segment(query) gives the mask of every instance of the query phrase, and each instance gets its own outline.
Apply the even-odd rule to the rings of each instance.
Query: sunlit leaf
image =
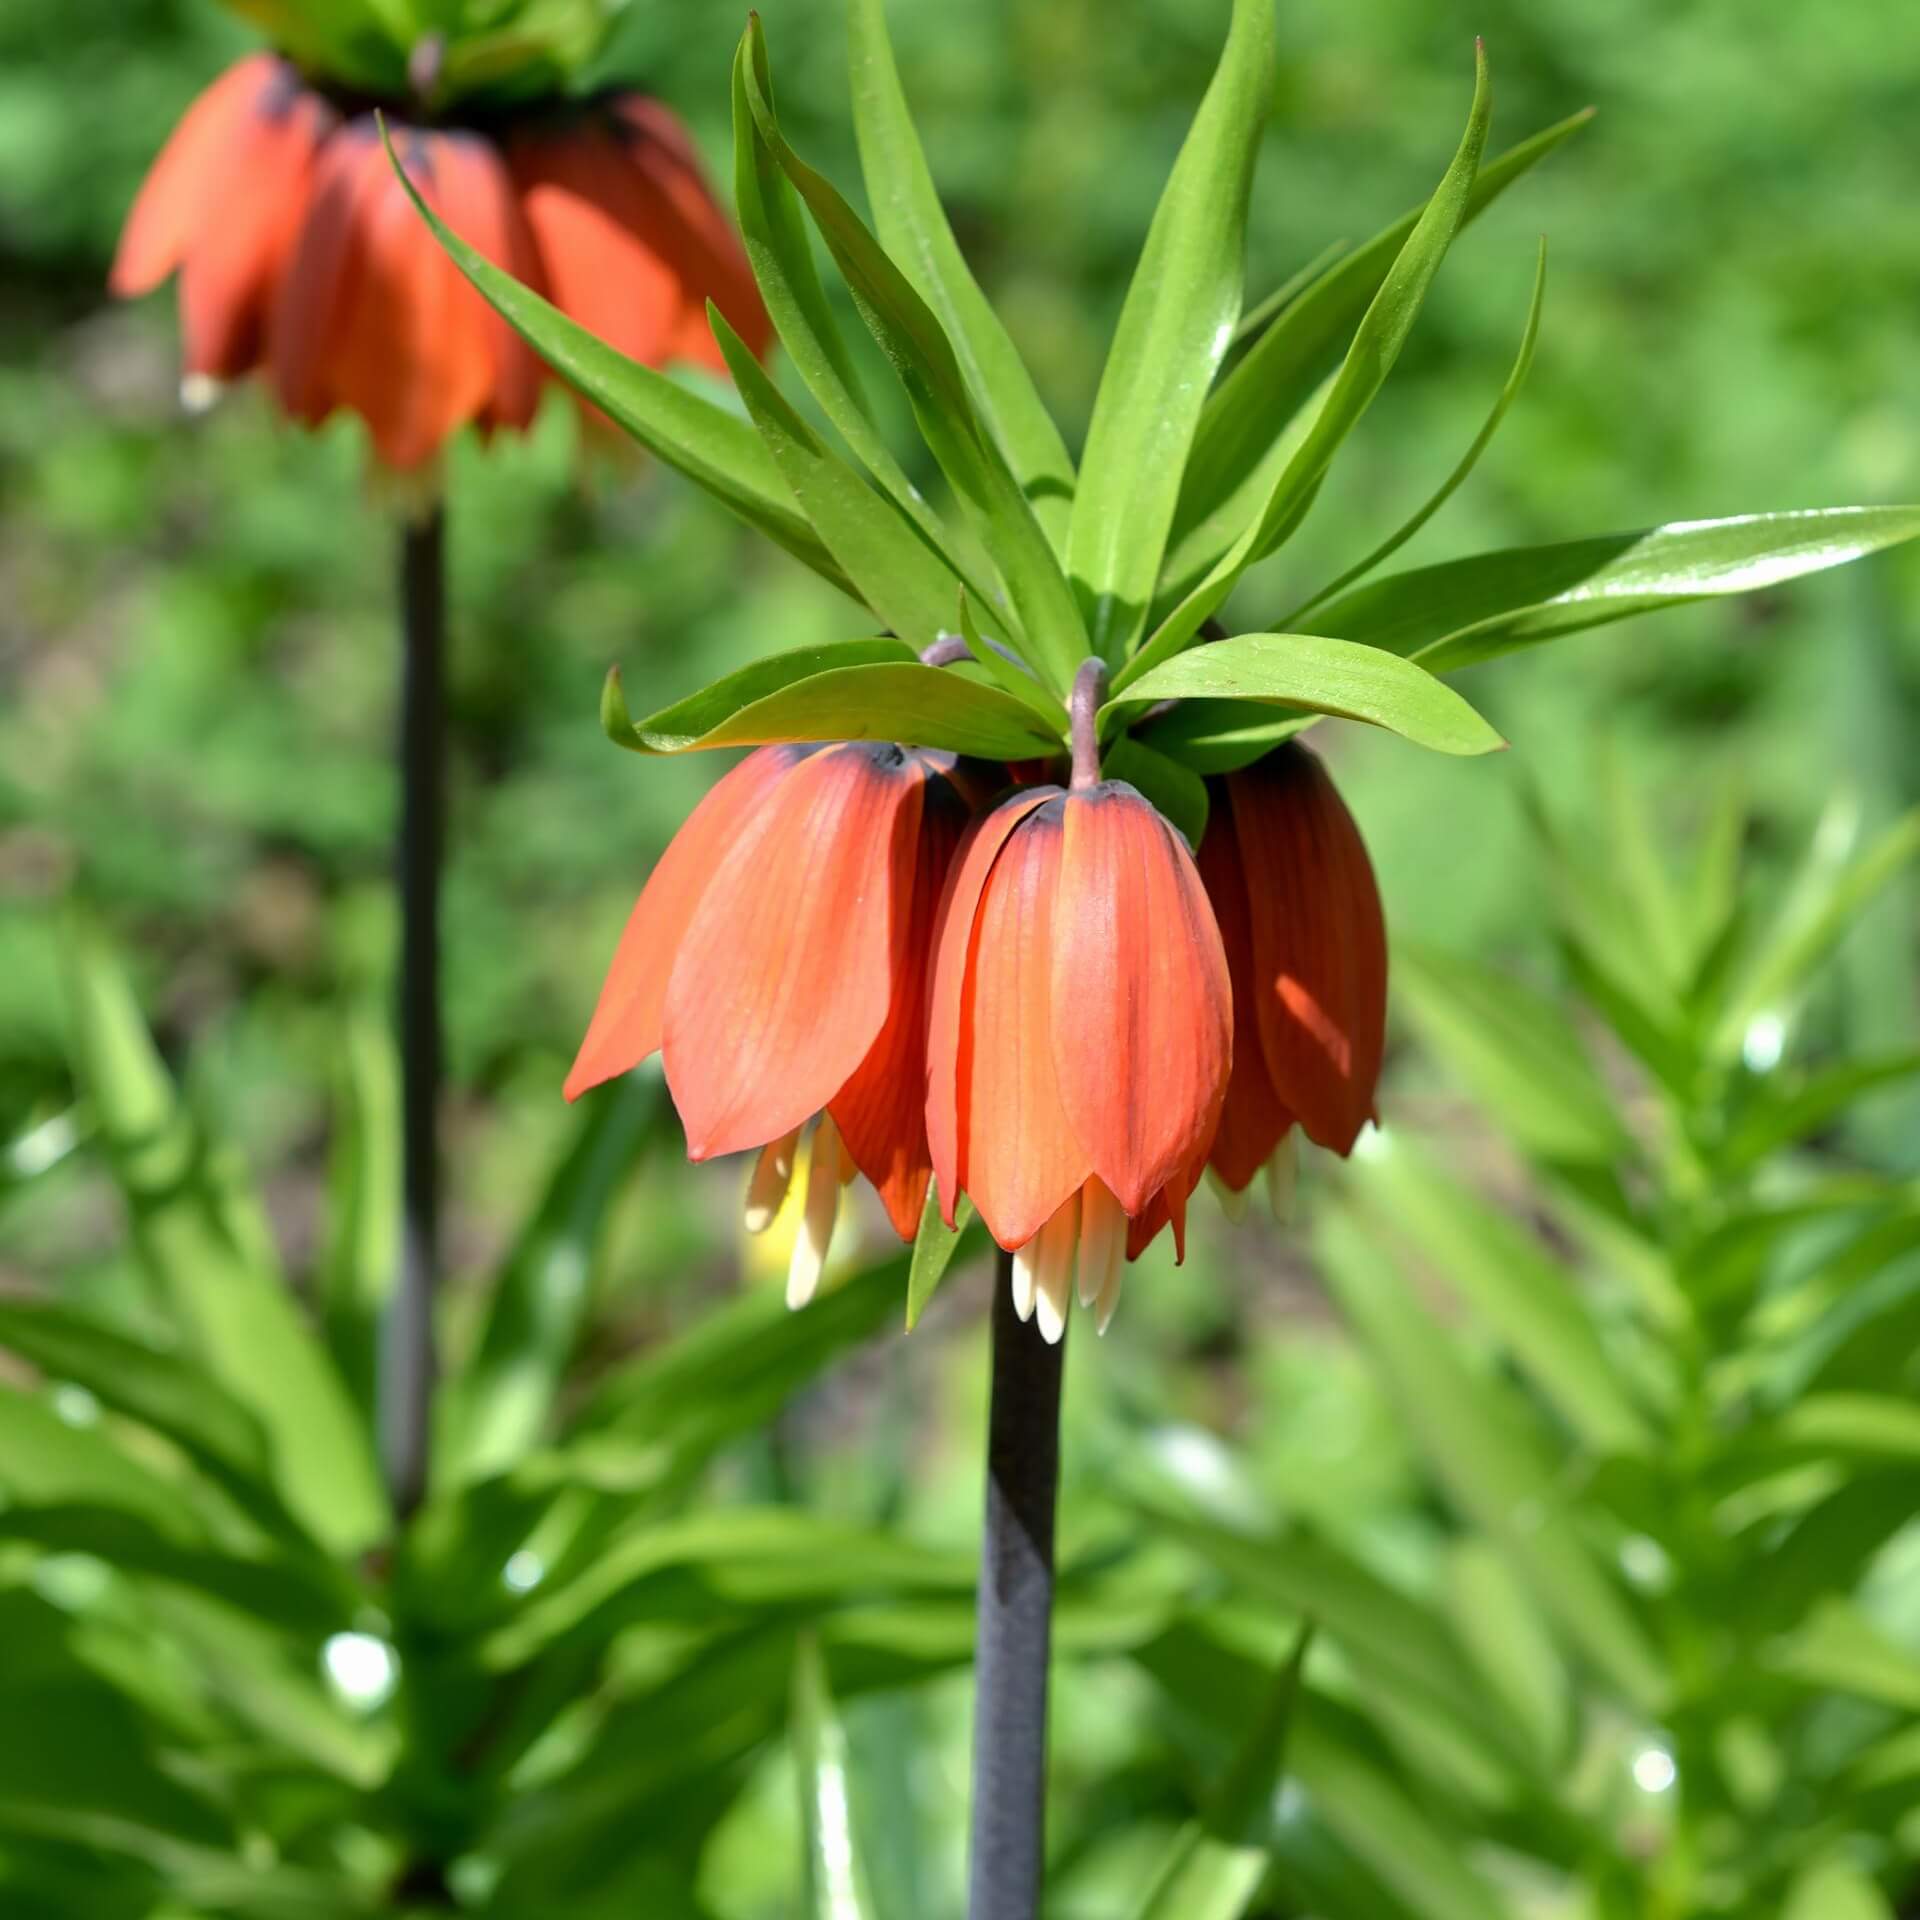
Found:
[[[795,1645],[790,1734],[798,1783],[803,1841],[801,1882],[803,1913],[811,1920],[871,1920],[875,1913],[861,1852],[853,1828],[847,1740],[828,1689],[827,1675],[816,1638],[803,1632]]]
[[[1064,548],[1076,478],[1071,457],[995,309],[984,298],[955,242],[904,97],[886,27],[885,0],[855,0],[847,15],[855,130],[878,239],[942,322],[982,421],[992,432],[1056,551]]]
[[[906,1305],[906,1327],[910,1333],[949,1270],[975,1217],[973,1202],[963,1194],[955,1210],[956,1225],[948,1229],[942,1216],[936,1182],[930,1182],[909,1266]]]
[[[1423,747],[1452,754],[1480,754],[1502,747],[1500,736],[1460,697],[1426,671],[1380,650],[1315,635],[1246,634],[1192,648],[1133,680],[1103,711],[1103,722],[1117,719],[1129,709],[1167,699],[1201,698],[1270,704],[1361,721],[1393,731]]]
[[[1103,776],[1133,785],[1182,833],[1190,848],[1197,849],[1205,832],[1210,804],[1205,783],[1194,770],[1131,735],[1122,735],[1102,755]]]
[[[1462,458],[1431,496],[1398,528],[1370,552],[1288,614],[1279,624],[1289,627],[1303,625],[1308,614],[1375,570],[1423,529],[1473,472],[1519,393],[1531,369],[1539,330],[1546,276],[1546,242],[1541,239],[1529,307],[1514,363],[1493,407]]]
[[[1157,209],[1115,333],[1089,425],[1068,550],[1069,566],[1082,601],[1094,650],[1115,661],[1131,650],[1147,619],[1194,429],[1240,316],[1244,285],[1246,213],[1258,144],[1271,104],[1274,26],[1272,0],[1235,0],[1229,39]]]
[[[1688,522],[1554,545],[1506,550],[1413,570],[1355,588],[1316,613],[1315,628],[1408,654],[1437,672],[1447,672],[1558,636],[1692,600],[1756,591],[1859,558],[1920,535],[1920,507],[1853,507]]]

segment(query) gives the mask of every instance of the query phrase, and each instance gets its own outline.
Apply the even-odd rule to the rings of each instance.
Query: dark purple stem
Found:
[[[971,651],[964,638],[957,634],[942,633],[919,655],[922,665],[938,668],[944,668],[971,657]]]
[[[1063,1346],[1052,1345],[1016,1314],[1012,1289],[1012,1256],[1001,1252],[996,1261],[992,1320],[987,1492],[977,1617],[973,1775],[968,1920],[1034,1920],[1039,1911],[1044,1862],[1045,1761]]]
[[[1069,708],[1072,748],[1072,786],[1082,790],[1098,783],[1101,778],[1097,718],[1106,694],[1108,674],[1104,661],[1090,656],[1077,672],[1070,695]]]

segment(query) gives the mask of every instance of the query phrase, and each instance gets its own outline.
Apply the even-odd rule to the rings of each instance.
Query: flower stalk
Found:
[[[1063,1344],[1050,1342],[1019,1316],[1014,1303],[1011,1253],[999,1252],[991,1321],[991,1374],[986,1501],[977,1616],[973,1784],[968,1920],[1032,1920],[1038,1914],[1044,1863],[1045,1762]]]
[[[1105,663],[1097,657],[1088,657],[1076,673],[1069,701],[1072,755],[1072,787],[1083,791],[1098,784],[1101,778],[1097,719],[1107,694],[1108,672]]]
[[[401,820],[397,867],[401,930],[398,1020],[402,1084],[402,1214],[399,1268],[383,1320],[380,1343],[379,1420],[382,1458],[396,1516],[410,1515],[424,1497],[429,1471],[431,1405],[436,1373],[433,1314],[439,1262],[438,1110],[442,1046],[439,1007],[439,892],[445,833],[445,509],[439,501],[403,527],[400,583],[403,650],[400,726]]]

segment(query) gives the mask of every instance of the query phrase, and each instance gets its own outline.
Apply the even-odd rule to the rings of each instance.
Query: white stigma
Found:
[[[764,1234],[772,1225],[790,1193],[801,1130],[797,1129],[762,1148],[753,1166],[744,1201],[744,1222],[747,1233],[754,1235]]]
[[[1102,1181],[1089,1181],[1081,1197],[1081,1232],[1078,1267],[1078,1290],[1082,1307],[1099,1310],[1104,1302],[1118,1299],[1119,1274],[1125,1253],[1127,1222],[1119,1203]],[[1109,1305],[1098,1320],[1098,1330],[1104,1333],[1111,1309]]]
[[[1079,1238],[1079,1198],[1077,1194],[1057,1210],[1033,1241],[1038,1250],[1035,1266],[1035,1316],[1041,1334],[1048,1343],[1057,1345],[1064,1336],[1067,1312],[1070,1305],[1076,1248]]]
[[[1293,1216],[1298,1182],[1299,1154],[1297,1129],[1290,1129],[1265,1167],[1265,1186],[1269,1208],[1276,1225],[1289,1226]]]
[[[809,1152],[805,1207],[791,1256],[786,1297],[789,1308],[798,1309],[813,1299],[828,1256],[839,1211],[842,1152],[839,1132],[830,1115],[822,1113],[813,1135]]]

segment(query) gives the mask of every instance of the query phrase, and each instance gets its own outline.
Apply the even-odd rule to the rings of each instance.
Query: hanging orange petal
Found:
[[[896,895],[895,912],[906,910],[907,927],[885,1025],[863,1062],[832,1102],[830,1110],[853,1161],[878,1192],[897,1233],[909,1241],[916,1233],[931,1173],[926,1127],[928,961],[934,942],[936,917],[947,876],[968,822],[969,809],[951,782],[937,769],[926,773],[910,898]]]
[[[325,419],[339,400],[333,382],[332,348],[344,310],[360,277],[364,210],[382,190],[385,160],[372,117],[361,117],[343,127],[324,145],[311,180],[309,210],[269,321],[268,356],[270,374],[279,405],[290,418],[315,426]]]
[[[573,1101],[590,1088],[631,1069],[659,1049],[665,995],[680,945],[707,884],[745,838],[749,822],[802,757],[795,747],[766,747],[755,751],[727,773],[703,799],[672,840],[647,881],[623,931],[587,1033],[565,1084],[565,1098]]]
[[[830,746],[800,763],[705,890],[680,945],[665,999],[662,1054],[668,1083],[695,1161],[764,1144],[826,1107],[868,1055],[886,1019],[907,933],[907,913],[894,905],[910,893],[924,782],[899,748],[865,745]]]
[[[265,88],[234,128],[223,161],[224,171],[209,185],[201,229],[189,239],[180,277],[183,365],[188,373],[233,380],[258,365],[263,357],[269,312],[307,213],[316,156],[339,120],[333,108],[287,75]]]
[[[1277,1096],[1291,1109],[1314,1142],[1345,1155],[1371,1116],[1384,1047],[1387,959],[1384,919],[1373,871],[1357,826],[1316,754],[1291,743],[1252,767],[1226,777],[1250,906],[1257,986],[1260,1041]]]
[[[1029,1241],[1095,1170],[1062,1099],[1056,1063],[1060,1050],[1051,1029],[1056,1013],[1053,958],[1068,798],[1056,794],[1030,806],[994,860],[981,895],[962,1001],[958,1061],[958,1187],[970,1195],[989,1231],[1002,1247],[1017,1248]]]
[[[1221,940],[1203,885],[1183,841],[1148,802],[1131,786],[1113,781],[1070,793],[1064,804],[1064,832],[1052,949],[1052,1043],[1060,1090],[1075,1133],[1126,1213],[1134,1216],[1212,1140],[1226,1086],[1232,1047],[1231,990]]]
[[[930,1155],[946,1224],[953,1227],[959,1194],[961,1094],[959,1067],[969,975],[975,947],[981,894],[1010,835],[1038,807],[1059,790],[1025,791],[977,818],[961,842],[935,917],[935,932],[929,965],[926,1123]]]
[[[1195,860],[1221,935],[1231,983],[1234,1042],[1230,1074],[1210,1164],[1232,1191],[1242,1191],[1266,1164],[1294,1121],[1275,1091],[1261,1044],[1250,905],[1232,808],[1224,788],[1215,788],[1208,824]]]
[[[243,124],[266,94],[287,84],[293,71],[274,55],[260,52],[239,61],[208,86],[188,108],[143,182],[121,234],[108,283],[116,296],[133,297],[154,290],[182,264],[191,242],[205,230],[209,195],[229,172],[234,142]]]
[[[482,411],[495,379],[485,312],[451,260],[433,240],[377,147],[367,164],[378,169],[378,186],[369,188],[355,210],[360,229],[355,256],[358,269],[347,286],[329,352],[334,397],[368,422],[380,460],[397,471],[410,471],[432,458],[456,429]],[[440,212],[447,136],[395,128],[394,149],[423,196]]]
[[[435,157],[440,209],[449,226],[491,261],[537,292],[544,292],[536,245],[502,154],[491,140],[472,133],[451,133],[441,137]],[[533,420],[544,375],[543,365],[523,339],[468,286],[461,291],[487,341],[493,368],[493,390],[481,418],[486,426],[525,427]]]
[[[657,366],[668,360],[681,323],[684,294],[672,251],[672,229],[655,194],[629,161],[622,144],[605,124],[589,117],[573,124],[519,132],[509,145],[509,165],[520,190],[550,296],[561,310],[631,359]]]

